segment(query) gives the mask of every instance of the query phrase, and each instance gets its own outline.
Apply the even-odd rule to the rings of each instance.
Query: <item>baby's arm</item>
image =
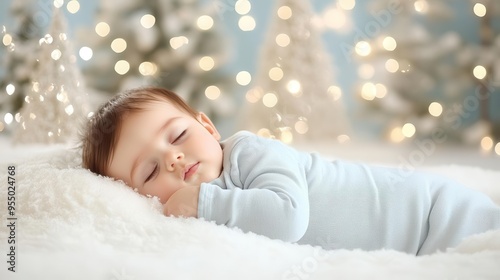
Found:
[[[242,139],[233,150],[230,159],[231,163],[229,168],[223,172],[223,180],[227,189],[219,187],[216,182],[202,184],[200,189],[198,217],[231,227],[237,227],[246,232],[249,231],[277,239],[293,242],[297,241],[303,236],[307,229],[309,221],[309,204],[307,183],[304,172],[301,168],[297,158],[287,147],[277,141],[267,142],[254,141],[250,139]]]
[[[163,206],[164,215],[168,216],[172,215],[177,217],[181,216],[186,217],[197,217],[198,205],[198,199],[200,188],[200,186],[191,186],[187,187],[181,188],[174,193]]]

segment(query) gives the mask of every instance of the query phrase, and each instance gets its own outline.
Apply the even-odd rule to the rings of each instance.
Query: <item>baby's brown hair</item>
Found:
[[[113,97],[101,106],[98,110],[88,121],[81,136],[82,160],[82,166],[97,174],[105,175],[116,146],[122,123],[127,114],[141,111],[145,109],[145,105],[154,102],[168,102],[196,118],[199,113],[189,106],[185,101],[172,91],[166,89],[154,87],[145,87],[126,91]]]

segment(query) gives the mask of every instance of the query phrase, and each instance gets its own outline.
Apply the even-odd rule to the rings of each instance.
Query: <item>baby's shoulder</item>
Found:
[[[232,150],[234,149],[250,151],[258,152],[259,151],[267,151],[271,150],[278,151],[288,150],[292,148],[282,142],[278,140],[264,137],[260,136],[248,131],[242,130],[234,134],[221,143]]]

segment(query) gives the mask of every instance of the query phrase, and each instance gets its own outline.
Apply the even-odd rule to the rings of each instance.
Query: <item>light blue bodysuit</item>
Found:
[[[209,183],[202,183],[199,194],[198,217],[231,227],[236,227],[272,238],[302,244],[318,245],[326,249],[361,249],[365,250],[392,249],[418,255],[428,254],[457,245],[464,237],[494,229],[500,229],[500,207],[484,194],[471,190],[451,180],[437,176],[393,168],[371,166],[339,160],[331,161],[313,153],[300,152],[276,140],[262,138],[242,130],[221,143],[224,152],[223,171],[219,178]]]

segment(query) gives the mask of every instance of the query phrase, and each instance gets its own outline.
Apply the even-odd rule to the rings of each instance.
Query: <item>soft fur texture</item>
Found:
[[[0,273],[0,279],[225,279],[480,279],[500,279],[500,231],[493,231],[471,237],[463,241],[457,248],[427,256],[417,257],[394,251],[382,251],[368,252],[357,250],[326,251],[312,246],[290,244],[196,219],[182,219],[162,216],[160,203],[153,198],[142,197],[120,182],[94,175],[80,168],[79,154],[60,145],[42,151],[24,149],[24,159],[2,158],[0,166],[0,192],[1,218],[4,225],[0,229],[0,253],[3,257]],[[426,169],[446,175],[487,194],[500,204],[500,172],[461,166],[427,167]],[[16,165],[16,215],[18,219],[16,228],[17,260],[15,273],[8,271],[6,262],[8,229],[5,225],[7,220],[6,202],[7,198],[7,168],[9,164]]]

